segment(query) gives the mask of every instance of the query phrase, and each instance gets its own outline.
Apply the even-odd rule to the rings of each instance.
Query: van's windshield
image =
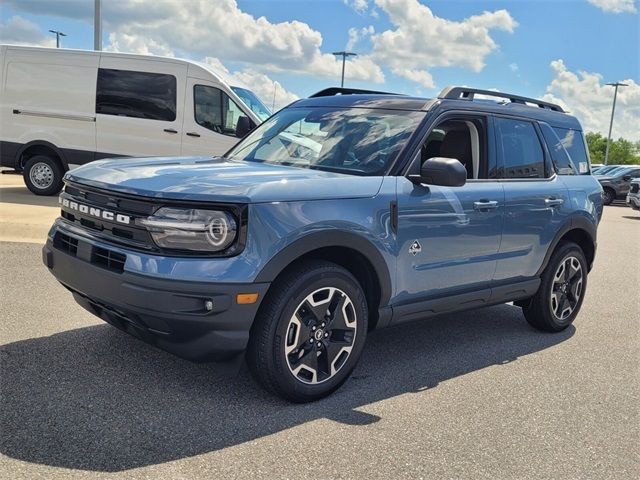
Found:
[[[424,112],[353,108],[312,107],[308,108],[287,108],[278,112],[252,132],[225,156],[229,159],[349,173],[359,175],[382,175],[386,173],[401,150],[424,117]]]
[[[271,116],[271,112],[260,100],[252,91],[243,88],[237,87],[231,87],[232,90],[238,95],[245,105],[249,107],[254,114],[262,121],[266,120],[267,118]]]

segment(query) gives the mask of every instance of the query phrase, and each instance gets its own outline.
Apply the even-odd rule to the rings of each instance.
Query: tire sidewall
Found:
[[[614,191],[610,188],[606,188],[602,191],[604,192],[603,199],[603,203],[606,205],[610,205],[614,201],[616,196]]]
[[[325,268],[320,271],[313,271],[299,279],[279,309],[278,321],[272,324],[273,351],[271,358],[277,374],[277,381],[282,389],[290,392],[294,392],[294,396],[307,400],[324,397],[338,388],[345,382],[356,365],[364,347],[368,324],[368,311],[364,294],[357,280],[345,270],[336,265],[333,269]],[[290,319],[300,304],[311,292],[328,287],[335,287],[346,293],[351,299],[357,318],[357,329],[353,348],[346,362],[333,377],[319,384],[314,385],[306,384],[295,378],[288,366],[284,351],[284,344]]]
[[[23,178],[27,187],[33,194],[47,196],[57,194],[62,189],[63,183],[62,179],[65,171],[57,160],[47,155],[35,155],[26,162],[23,173]],[[48,188],[40,188],[33,184],[30,177],[30,172],[33,166],[38,163],[45,163],[52,169],[53,175],[53,182]]]
[[[554,253],[543,276],[543,280],[540,286],[542,294],[542,301],[545,307],[543,311],[548,323],[553,326],[554,330],[560,331],[571,325],[579,313],[587,291],[588,273],[586,259],[582,250],[579,246],[573,243],[566,243]],[[561,321],[554,315],[551,309],[551,290],[555,274],[561,263],[571,256],[577,258],[580,263],[582,271],[582,291],[577,304],[572,313],[565,319]]]

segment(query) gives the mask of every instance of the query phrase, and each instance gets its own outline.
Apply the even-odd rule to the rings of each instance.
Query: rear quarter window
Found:
[[[590,171],[588,155],[582,132],[578,130],[555,127],[553,129],[558,137],[562,145],[569,155],[573,164],[577,169],[579,174],[588,175],[591,173]]]

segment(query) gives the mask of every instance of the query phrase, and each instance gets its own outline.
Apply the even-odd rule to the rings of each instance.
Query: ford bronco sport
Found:
[[[602,212],[601,186],[590,174],[589,160],[579,122],[556,105],[515,95],[450,86],[433,100],[376,92],[331,88],[296,102],[272,116],[221,158],[165,158],[100,160],[68,172],[60,199],[61,215],[50,230],[42,261],[85,309],[117,327],[174,354],[196,361],[229,361],[238,366],[245,357],[253,375],[267,389],[294,402],[312,401],[332,393],[348,378],[360,356],[369,330],[445,313],[513,301],[533,327],[550,333],[565,329],[574,321],[583,301],[596,249],[596,231]]]

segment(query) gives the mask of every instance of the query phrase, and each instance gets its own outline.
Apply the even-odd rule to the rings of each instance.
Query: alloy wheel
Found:
[[[550,305],[553,315],[559,320],[564,321],[572,314],[579,302],[582,293],[583,279],[583,270],[580,262],[575,256],[568,256],[560,264],[554,276],[551,289]]]
[[[346,363],[354,346],[357,330],[357,321],[356,314],[352,301],[346,293],[335,287],[324,287],[311,293],[300,303],[288,323],[284,348],[288,368],[297,380],[307,384],[317,384],[330,380]]]

